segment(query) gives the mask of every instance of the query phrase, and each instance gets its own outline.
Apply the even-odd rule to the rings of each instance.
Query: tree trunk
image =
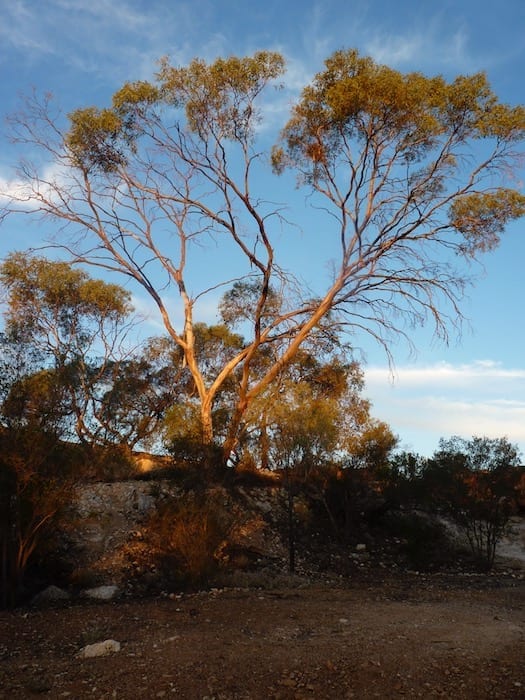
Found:
[[[224,463],[225,467],[238,445],[240,428],[242,419],[248,407],[248,402],[245,400],[239,400],[232,415],[228,428],[227,436],[223,444],[222,451]]]
[[[296,546],[295,520],[294,513],[294,500],[293,487],[290,476],[290,466],[285,466],[285,486],[287,493],[287,505],[288,527],[288,535],[289,573],[293,575],[295,572]]]
[[[204,402],[201,406],[201,419],[202,437],[202,441],[204,446],[208,446],[213,444],[214,434],[212,414],[211,406]]]

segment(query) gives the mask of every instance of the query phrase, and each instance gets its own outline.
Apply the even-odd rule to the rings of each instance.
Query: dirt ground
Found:
[[[0,698],[118,698],[246,699],[445,698],[452,699],[525,698],[525,580],[522,575],[459,576],[403,574],[393,578],[356,581],[345,584],[310,583],[272,590],[227,589],[198,594],[100,603],[75,603],[44,609],[22,609],[0,613]],[[105,657],[83,659],[76,657],[82,646],[111,638],[121,643],[121,650]]]

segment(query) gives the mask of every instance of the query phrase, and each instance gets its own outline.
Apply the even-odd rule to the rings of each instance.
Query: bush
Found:
[[[455,556],[456,550],[444,525],[437,520],[425,514],[396,512],[389,515],[387,519],[389,534],[402,540],[403,544],[401,552],[409,568],[421,571],[435,570],[450,564]]]
[[[223,497],[209,493],[205,495],[199,494],[188,494],[183,502],[178,501],[161,505],[148,522],[149,539],[154,549],[154,557],[156,565],[166,583],[179,588],[192,589],[207,585],[211,582],[219,567],[218,550],[227,537],[232,524],[232,516],[224,504]]]
[[[498,544],[505,533],[515,506],[515,490],[519,473],[515,468],[518,461],[518,451],[504,439],[473,438],[468,441],[454,436],[448,441],[440,440],[440,448],[427,463],[422,473],[422,482],[431,507],[436,508],[444,515],[451,518],[466,538],[474,555],[483,568],[490,569],[493,565]]]
[[[47,566],[46,556],[40,556],[60,511],[68,502],[73,481],[72,470],[67,459],[68,453],[54,434],[31,428],[20,428],[16,430],[0,430],[0,607],[10,607],[15,605],[31,592],[32,582],[27,575],[29,563],[35,564],[32,569],[33,578],[38,578]],[[35,565],[38,559],[45,564],[39,567]]]

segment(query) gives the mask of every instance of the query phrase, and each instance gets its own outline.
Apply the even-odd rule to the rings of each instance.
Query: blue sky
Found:
[[[288,60],[287,89],[283,94],[274,118],[285,120],[285,108],[334,50],[350,46],[402,71],[416,70],[448,76],[485,70],[496,93],[505,103],[525,102],[525,3],[519,0],[444,1],[438,4],[427,0],[393,2],[333,0],[320,2],[276,0],[254,3],[220,0],[119,0],[3,0],[0,4],[0,111],[5,115],[17,109],[20,95],[34,89],[53,92],[64,111],[92,104],[104,106],[123,81],[152,78],[158,58],[167,54],[174,64],[184,64],[196,55],[208,60],[231,54],[245,55],[259,49],[279,50]],[[406,447],[430,455],[442,435],[507,437],[525,452],[525,333],[522,307],[524,295],[525,221],[510,226],[499,249],[483,259],[484,269],[474,270],[479,279],[462,306],[468,320],[459,339],[453,334],[448,347],[435,342],[429,329],[413,333],[417,354],[412,354],[405,344],[392,347],[396,364],[393,376],[380,349],[365,343],[367,394],[372,399],[374,415],[388,422]],[[26,220],[0,228],[0,256],[9,250],[30,246],[43,235],[42,229]],[[15,153],[2,132],[0,136],[0,181],[9,182]],[[314,275],[314,262],[303,249],[304,267]],[[202,310],[206,320],[213,321],[213,308]],[[137,304],[147,310],[147,300],[136,298]]]

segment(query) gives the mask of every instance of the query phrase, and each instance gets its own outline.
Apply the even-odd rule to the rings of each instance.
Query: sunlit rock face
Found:
[[[57,547],[60,551],[60,556],[71,572],[71,583],[82,588],[116,585],[122,588],[134,580],[153,581],[156,577],[155,553],[151,544],[151,519],[166,509],[188,501],[193,496],[168,480],[80,484],[74,491],[70,505],[63,516]],[[280,489],[271,487],[260,489],[237,489],[236,494],[220,487],[208,490],[206,498],[215,503],[223,514],[230,514],[233,520],[216,546],[215,556],[225,568],[242,569],[249,567],[257,560],[286,560],[286,543],[280,523],[285,521],[284,503]]]

